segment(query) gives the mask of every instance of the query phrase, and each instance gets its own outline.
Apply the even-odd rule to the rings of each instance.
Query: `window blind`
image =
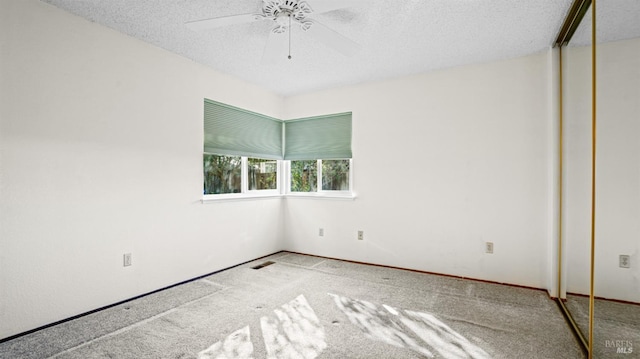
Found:
[[[352,133],[352,113],[345,113],[315,117],[284,121],[285,131],[285,153],[284,158],[288,160],[338,159],[346,159],[352,157],[351,141]]]
[[[283,159],[282,121],[277,119],[210,100],[205,99],[204,104],[204,152],[215,154],[253,157],[271,159]]]

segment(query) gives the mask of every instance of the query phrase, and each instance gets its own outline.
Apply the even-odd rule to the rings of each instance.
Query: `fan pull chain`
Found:
[[[291,23],[291,14],[289,14],[289,30],[288,28],[289,36],[289,50],[288,59],[290,60],[292,59],[291,52],[291,34],[292,30]]]

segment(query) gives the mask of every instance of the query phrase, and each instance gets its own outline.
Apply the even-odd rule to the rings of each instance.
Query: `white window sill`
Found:
[[[289,193],[285,194],[285,198],[295,198],[318,199],[325,199],[348,200],[356,200],[356,194],[352,192],[341,192],[337,191],[335,192],[317,192],[309,193],[303,192]]]
[[[240,201],[245,200],[268,199],[279,198],[283,196],[276,192],[270,192],[266,193],[254,193],[232,194],[224,194],[208,195],[204,195],[200,202],[204,203],[210,203],[224,201]]]
[[[223,201],[232,201],[253,200],[262,199],[285,198],[316,199],[343,200],[356,200],[356,194],[352,192],[337,192],[319,192],[309,193],[301,192],[282,194],[272,192],[264,193],[260,193],[228,194],[204,195],[200,202],[205,203],[211,203]]]

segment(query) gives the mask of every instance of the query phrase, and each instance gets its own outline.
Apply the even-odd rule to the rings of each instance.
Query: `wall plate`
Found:
[[[628,255],[620,255],[619,258],[619,266],[622,268],[630,268],[631,266],[630,260],[630,256]]]

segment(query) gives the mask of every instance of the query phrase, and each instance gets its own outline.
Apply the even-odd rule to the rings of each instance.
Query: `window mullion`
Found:
[[[317,192],[321,192],[323,191],[322,186],[322,177],[323,179],[322,170],[322,161],[323,160],[319,159],[317,161]]]
[[[279,177],[281,182],[281,189],[280,193],[290,193],[291,191],[291,168],[290,161],[278,161],[281,165],[281,169],[282,175],[283,176]]]
[[[241,158],[241,193],[248,193],[248,158],[243,156]]]
[[[349,191],[353,191],[353,160],[351,159],[349,159]]]

